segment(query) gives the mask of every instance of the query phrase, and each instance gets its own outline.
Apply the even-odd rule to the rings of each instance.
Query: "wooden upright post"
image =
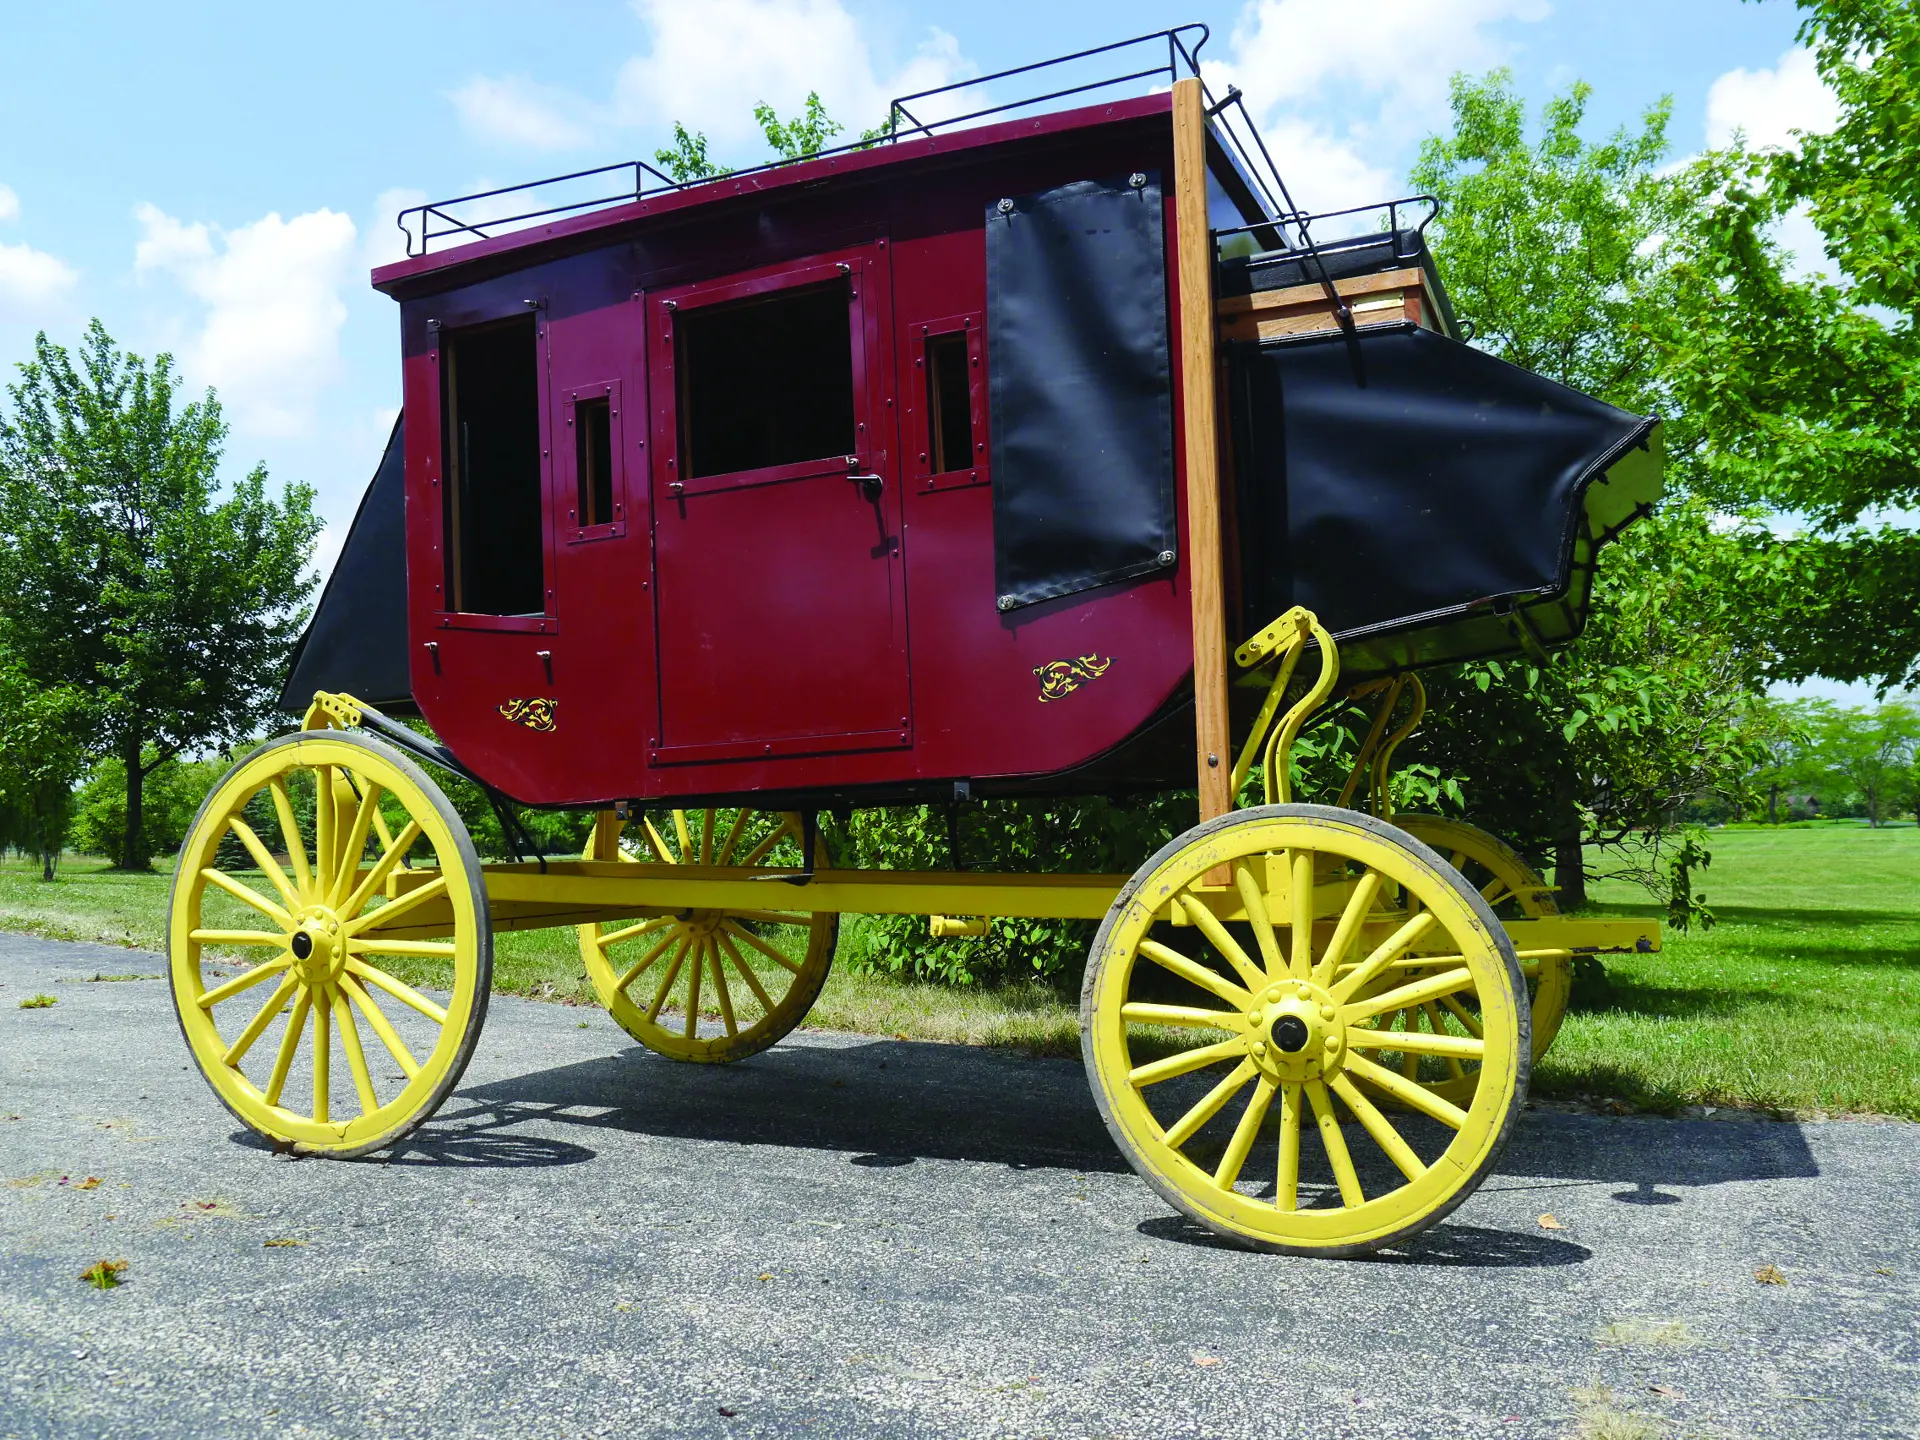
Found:
[[[1189,588],[1191,596],[1199,809],[1202,822],[1227,813],[1232,807],[1228,683],[1216,398],[1215,320],[1213,286],[1214,255],[1209,222],[1206,162],[1206,124],[1200,79],[1177,80],[1172,91],[1179,323],[1181,359]]]

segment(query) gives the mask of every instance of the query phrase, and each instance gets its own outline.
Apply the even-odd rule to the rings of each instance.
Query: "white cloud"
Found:
[[[1386,57],[1376,45],[1357,41],[1352,9],[1316,0],[1249,0],[1237,20],[1229,42],[1229,58],[1206,65],[1207,84],[1218,96],[1237,83],[1297,204],[1317,212],[1390,198],[1404,189],[1400,171],[1381,162],[1399,159],[1420,136],[1447,123],[1449,76],[1458,71],[1481,72],[1507,60],[1512,48],[1493,28],[1507,22],[1539,22],[1550,12],[1547,0],[1374,0],[1367,14],[1367,33],[1392,37],[1394,56],[1415,56],[1418,61],[1402,62]]]
[[[16,221],[20,215],[20,204],[16,193],[8,185],[0,184],[0,223]]]
[[[652,33],[652,49],[625,64],[616,84],[615,109],[622,122],[661,129],[676,120],[711,137],[717,155],[737,160],[757,154],[763,143],[751,113],[755,104],[764,101],[785,117],[800,111],[809,92],[818,92],[827,111],[846,126],[845,140],[882,121],[893,96],[945,84],[975,73],[951,34],[935,29],[917,53],[891,74],[879,74],[858,24],[840,0],[709,0],[697,6],[666,0],[633,0],[634,9]]]
[[[78,272],[59,258],[24,244],[0,244],[0,317],[26,320],[54,313],[79,281]]]
[[[1817,72],[1811,50],[1799,48],[1784,52],[1774,69],[1736,69],[1720,75],[1709,89],[1707,104],[1707,144],[1716,148],[1729,144],[1736,132],[1743,132],[1751,148],[1796,148],[1793,132],[1821,133],[1831,129],[1839,119],[1838,101]]]
[[[235,424],[259,435],[300,435],[310,429],[319,394],[341,374],[339,337],[348,312],[339,294],[355,252],[356,230],[349,216],[323,209],[284,220],[276,212],[229,232],[200,223],[186,224],[143,202],[134,212],[143,232],[135,253],[136,274],[168,276],[205,307],[203,321],[182,350],[181,363],[191,382],[216,387]]]
[[[481,139],[522,148],[551,151],[581,148],[593,140],[591,107],[569,93],[516,76],[501,78],[477,76],[458,89],[447,93],[466,128]]]

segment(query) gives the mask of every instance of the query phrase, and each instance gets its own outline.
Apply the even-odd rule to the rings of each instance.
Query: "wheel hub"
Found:
[[[1338,1068],[1345,1049],[1344,1030],[1332,995],[1308,981],[1286,980],[1270,986],[1257,997],[1257,1006],[1247,1015],[1254,1061],[1271,1079],[1283,1082],[1298,1082],[1319,1077]]]
[[[295,970],[307,985],[313,986],[335,979],[344,968],[346,956],[345,940],[338,919],[329,911],[317,910],[302,915],[289,937],[288,948],[295,960]]]

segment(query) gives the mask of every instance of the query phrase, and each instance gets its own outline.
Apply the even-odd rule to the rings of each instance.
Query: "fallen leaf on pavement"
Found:
[[[1546,1213],[1539,1216],[1538,1221],[1540,1228],[1551,1230],[1560,1230],[1566,1227],[1551,1213]]]
[[[119,1277],[127,1268],[127,1262],[123,1259],[111,1261],[100,1260],[80,1274],[78,1278],[100,1290],[110,1289],[124,1283]]]
[[[1222,1363],[1220,1357],[1206,1355],[1200,1352],[1192,1352],[1193,1363],[1200,1368],[1216,1366]]]
[[[58,1183],[62,1186],[78,1190],[89,1191],[99,1188],[103,1182],[100,1177],[88,1176],[81,1180],[74,1180],[69,1176],[62,1176]]]
[[[1784,1286],[1788,1283],[1787,1278],[1777,1266],[1768,1264],[1753,1271],[1755,1280],[1759,1283],[1765,1285]]]
[[[1651,1392],[1671,1399],[1685,1399],[1685,1392],[1675,1387],[1662,1384],[1654,1384],[1649,1386]]]
[[[773,1277],[769,1271],[756,1276],[756,1279],[763,1282],[770,1281]]]
[[[306,1246],[310,1242],[294,1238],[279,1238],[263,1241],[263,1248],[289,1248]]]
[[[718,1413],[721,1417],[730,1418],[734,1418],[737,1414],[737,1410],[723,1405],[718,1407]]]

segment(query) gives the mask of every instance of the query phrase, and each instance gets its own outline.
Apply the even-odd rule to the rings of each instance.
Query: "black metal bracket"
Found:
[[[476,774],[447,749],[377,711],[363,707],[360,712],[360,726],[407,754],[468,781],[481,790],[499,822],[513,861],[521,864],[529,853],[537,860],[542,874],[547,873],[547,857],[518,816],[512,800]]]

